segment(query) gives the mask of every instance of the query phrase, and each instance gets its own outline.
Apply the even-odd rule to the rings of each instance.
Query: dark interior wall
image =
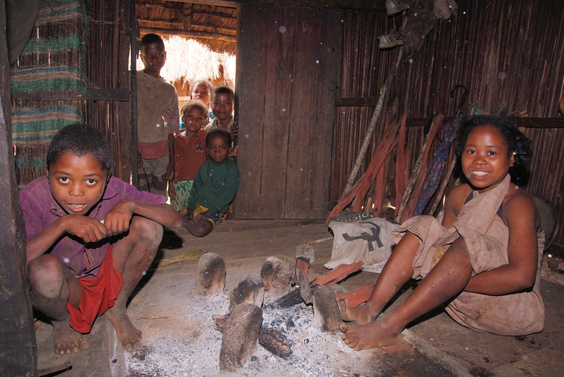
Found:
[[[25,234],[22,215],[18,200],[12,144],[12,136],[9,74],[8,47],[6,35],[6,2],[1,2],[0,7],[0,65],[2,69],[0,75],[0,174],[3,178],[0,182],[0,220],[3,225],[0,229],[0,303],[0,376],[21,376],[30,377],[36,375],[36,345],[31,305],[28,293],[29,287],[27,283],[26,273]]]
[[[453,85],[462,84],[468,88],[468,102],[477,112],[495,114],[502,106],[511,114],[542,119],[528,123],[515,119],[516,124],[526,126],[522,129],[533,141],[533,162],[530,168],[532,175],[526,190],[548,200],[556,206],[559,213],[564,213],[564,164],[564,131],[562,117],[557,111],[564,75],[564,2],[545,1],[525,2],[486,2],[474,0],[460,0],[457,15],[450,20],[440,21],[417,54],[403,59],[398,68],[389,92],[388,106],[396,98],[399,114],[407,113],[409,126],[407,139],[408,149],[412,151],[411,162],[416,157],[423,143],[423,123],[414,121],[428,119],[439,113],[453,117],[460,102],[462,91],[457,91],[453,99],[448,95]],[[378,12],[356,11],[344,11],[343,19],[341,83],[337,99],[337,112],[333,150],[331,190],[331,202],[339,199],[356,158],[381,88],[395,61],[399,49],[379,50],[377,36],[401,24],[401,15],[390,17]],[[367,167],[378,136],[377,130],[360,172]],[[556,243],[564,244],[562,227]],[[379,130],[384,120],[381,116]]]
[[[241,186],[235,202],[236,217],[243,218],[319,219],[326,217],[329,192],[331,148],[339,46],[340,12],[332,10],[319,10],[242,4],[240,8],[240,26],[238,51],[237,94],[238,101],[239,143],[243,146],[238,158],[238,164],[242,174]]]

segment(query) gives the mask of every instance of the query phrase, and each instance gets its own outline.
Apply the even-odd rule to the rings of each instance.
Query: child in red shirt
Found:
[[[170,155],[167,177],[169,184],[168,192],[170,199],[170,203],[177,211],[186,213],[188,201],[193,184],[193,181],[200,167],[207,158],[206,147],[206,136],[208,132],[203,127],[207,121],[207,108],[203,102],[197,100],[188,102],[182,109],[182,120],[185,125],[185,130],[178,133],[169,135],[169,157]]]

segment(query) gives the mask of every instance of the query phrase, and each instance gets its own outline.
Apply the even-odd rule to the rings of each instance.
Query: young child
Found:
[[[206,127],[206,130],[210,130],[214,128],[223,128],[230,132],[232,132],[233,125],[234,91],[230,88],[226,86],[219,86],[212,90],[211,101],[212,111],[215,117]]]
[[[458,152],[466,182],[454,188],[447,196],[443,215],[438,220],[430,216],[418,216],[410,219],[393,232],[397,245],[381,274],[370,298],[366,303],[357,307],[348,307],[344,301],[340,303],[344,321],[355,321],[358,326],[341,323],[342,338],[351,347],[357,350],[393,344],[397,341],[402,330],[412,321],[440,305],[445,304],[447,313],[457,322],[472,329],[504,335],[523,335],[542,331],[544,324],[544,307],[540,292],[540,276],[539,271],[544,239],[539,217],[532,198],[510,181],[519,182],[518,171],[530,161],[530,142],[513,123],[505,119],[482,117],[475,117],[462,126],[459,137]],[[387,303],[411,277],[422,280],[406,300],[382,319],[376,320]]]
[[[51,319],[53,327],[54,351],[58,354],[68,354],[89,347],[86,338],[81,335],[89,332],[96,318],[106,312],[124,348],[130,351],[141,342],[141,333],[132,323],[126,311],[126,303],[133,290],[151,263],[158,249],[163,233],[163,225],[171,227],[182,226],[182,215],[165,203],[166,197],[141,191],[119,179],[111,176],[112,155],[109,145],[100,132],[88,125],[68,125],[55,135],[48,150],[46,162],[47,175],[34,180],[23,189],[19,196],[27,233],[27,266],[32,306]]]
[[[200,79],[193,82],[191,86],[192,90],[191,95],[191,100],[198,100],[203,102],[207,107],[208,117],[211,119],[215,118],[212,111],[210,107],[210,97],[213,90],[213,86],[209,81]]]
[[[138,185],[139,189],[166,196],[167,192],[167,183],[166,176],[169,159],[168,135],[179,131],[178,102],[177,93],[174,86],[164,81],[160,74],[166,60],[166,53],[163,40],[157,34],[146,34],[141,40],[140,54],[145,68],[137,73],[138,127]]]
[[[240,173],[238,167],[232,159],[228,158],[231,144],[231,135],[227,130],[220,128],[210,130],[206,138],[207,151],[209,159],[202,164],[195,179],[189,199],[185,226],[194,236],[203,237],[210,233],[223,218],[239,187],[240,179]]]
[[[194,180],[200,167],[207,160],[206,143],[206,136],[208,132],[202,128],[207,120],[207,107],[200,101],[195,100],[185,104],[182,110],[182,120],[185,125],[185,130],[177,134],[170,134],[169,139],[170,156],[167,177],[169,181],[169,195],[171,205],[178,211],[186,213],[190,192],[192,188]]]
[[[208,131],[215,128],[221,128],[230,132],[235,145],[232,145],[232,157],[236,157],[240,146],[235,142],[238,134],[238,127],[233,117],[234,95],[235,97],[234,91],[230,88],[226,86],[219,86],[213,90],[211,98],[212,111],[215,117],[205,128]]]

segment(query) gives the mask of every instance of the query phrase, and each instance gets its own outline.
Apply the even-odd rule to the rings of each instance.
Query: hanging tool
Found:
[[[450,93],[450,97],[453,98],[455,93],[458,88],[462,88],[464,89],[464,93],[463,94],[460,102],[455,115],[455,118],[459,116],[461,113],[463,109],[468,94],[468,90],[464,85],[458,84],[451,88]]]

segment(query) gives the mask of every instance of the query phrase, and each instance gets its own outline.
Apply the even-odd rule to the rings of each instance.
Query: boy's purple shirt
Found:
[[[52,195],[48,179],[45,175],[29,183],[20,193],[19,197],[25,224],[28,241],[43,231],[46,227],[67,214],[56,201]],[[79,238],[71,238],[66,234],[46,252],[56,256],[61,259],[76,277],[93,277],[97,276],[99,268],[106,256],[110,246],[109,240],[103,240],[98,244],[85,246]],[[152,204],[161,204],[166,202],[166,197],[139,190],[133,186],[115,177],[111,177],[101,200],[90,212],[89,217],[94,218],[101,221],[110,210],[121,200],[126,199]],[[89,269],[85,259],[89,260],[90,267]]]

